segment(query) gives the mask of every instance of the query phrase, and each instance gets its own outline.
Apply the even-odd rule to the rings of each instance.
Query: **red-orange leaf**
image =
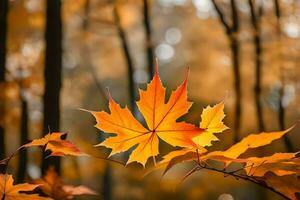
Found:
[[[192,104],[191,102],[187,101],[187,77],[181,85],[174,91],[172,93],[166,104],[165,101],[165,89],[162,84],[157,70],[152,80],[148,85],[146,91],[140,90],[140,100],[136,103],[143,116],[147,124],[147,128],[141,125],[141,124],[132,114],[127,107],[122,108],[109,96],[109,103],[110,113],[103,112],[91,112],[95,117],[97,122],[96,127],[105,132],[117,134],[115,136],[107,139],[99,145],[105,146],[112,149],[111,155],[121,152],[126,151],[130,148],[136,145],[138,146],[133,151],[127,163],[127,164],[136,161],[144,165],[145,165],[149,157],[154,157],[159,154],[158,145],[159,147],[159,138],[173,146],[188,147],[195,147],[196,145],[191,139],[202,133],[203,129],[197,127],[191,124],[184,122],[176,122],[177,119],[187,113]]]
[[[79,156],[86,155],[80,151],[74,144],[64,139],[67,137],[67,133],[53,132],[55,133],[50,133],[40,139],[36,139],[31,142],[24,145],[23,146],[24,148],[29,147],[38,146],[45,147],[45,150],[50,150],[51,152],[50,156],[61,156],[68,155]]]
[[[64,185],[63,181],[61,179],[56,173],[53,168],[50,168],[46,173],[46,174],[43,178],[35,180],[34,183],[41,184],[40,189],[41,189],[43,193],[52,198],[55,200],[66,200],[73,199],[75,195],[76,196],[81,195],[96,195],[97,193],[89,188],[85,186],[78,186]]]

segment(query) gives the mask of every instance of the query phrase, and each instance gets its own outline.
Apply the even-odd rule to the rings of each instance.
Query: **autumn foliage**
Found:
[[[163,176],[176,165],[186,162],[191,162],[195,165],[192,170],[183,176],[182,182],[193,173],[202,169],[231,176],[255,183],[288,199],[296,200],[300,191],[300,158],[297,157],[297,153],[277,153],[263,157],[248,157],[242,156],[246,151],[268,145],[274,141],[284,137],[293,127],[283,131],[267,132],[248,135],[239,142],[224,150],[211,151],[207,147],[217,144],[219,140],[217,135],[228,129],[223,120],[225,116],[224,111],[224,100],[213,106],[208,106],[203,109],[200,123],[195,125],[178,119],[187,113],[192,105],[187,96],[187,86],[189,70],[187,70],[186,77],[180,86],[172,92],[168,100],[166,100],[166,92],[159,75],[157,66],[155,75],[145,90],[140,90],[137,106],[145,121],[139,121],[127,107],[123,108],[113,100],[109,93],[109,113],[102,111],[89,111],[96,119],[96,128],[112,136],[95,146],[104,146],[112,150],[110,156],[119,153],[124,152],[134,147],[126,164],[137,162],[145,167],[149,158],[153,157],[153,165],[145,170],[146,174],[163,168]],[[35,199],[71,199],[75,196],[84,194],[95,195],[94,191],[84,186],[74,186],[64,185],[62,179],[50,168],[45,176],[32,182],[33,184],[26,183],[14,185],[13,177],[8,174],[0,174],[0,199],[12,200]],[[49,156],[88,156],[82,152],[72,143],[66,139],[67,133],[50,133],[44,137],[23,145],[17,150],[38,146],[50,152]],[[159,158],[159,144],[162,140],[177,149]],[[14,154],[0,163],[7,166]],[[231,164],[237,165],[236,169],[232,169]],[[216,163],[222,164],[221,168]]]

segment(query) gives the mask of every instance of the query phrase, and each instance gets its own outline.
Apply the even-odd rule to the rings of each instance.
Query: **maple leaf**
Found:
[[[41,184],[40,189],[41,189],[43,193],[52,198],[55,200],[66,200],[73,199],[75,195],[76,196],[81,195],[96,195],[97,193],[89,188],[85,186],[78,186],[64,185],[63,181],[61,179],[57,174],[54,169],[53,167],[49,168],[44,177],[40,179],[34,180],[34,183]]]
[[[220,133],[229,128],[224,124],[223,120],[225,116],[224,111],[224,101],[212,106],[207,106],[202,112],[201,117],[200,128],[204,130],[204,132],[198,136],[194,137],[193,140],[198,146],[194,148],[184,148],[180,150],[173,151],[163,157],[163,160],[156,165],[153,169],[148,170],[147,174],[155,170],[166,167],[163,175],[176,164],[188,161],[197,160],[200,155],[207,153],[207,150],[203,147],[210,146],[212,141],[216,141],[220,140],[213,133]]]
[[[278,176],[282,176],[286,175],[295,174],[300,172],[300,167],[297,163],[293,162],[293,159],[296,158],[297,152],[295,153],[276,153],[270,156],[264,157],[249,157],[245,159],[244,159],[247,167],[245,167],[245,172],[246,170],[247,175],[251,176],[260,177],[264,176],[267,172],[272,172]]]
[[[126,164],[136,161],[144,166],[150,156],[153,158],[159,154],[159,138],[173,146],[188,147],[196,147],[196,144],[191,140],[196,136],[201,134],[204,130],[191,124],[184,122],[176,122],[177,119],[187,113],[192,104],[191,102],[187,101],[187,75],[184,81],[176,90],[172,92],[169,100],[165,104],[165,89],[163,86],[158,73],[158,68],[156,68],[156,72],[151,82],[147,86],[146,91],[140,90],[140,100],[136,103],[148,126],[144,127],[132,114],[127,107],[121,108],[109,95],[109,104],[110,114],[103,111],[101,112],[88,111],[95,117],[97,122],[96,127],[104,132],[117,134],[115,136],[107,139],[102,143],[98,145],[113,149],[112,150],[110,155],[126,151],[137,144],[137,146],[132,152]]]
[[[22,146],[23,148],[38,146],[45,147],[45,150],[50,150],[51,152],[50,156],[60,156],[69,155],[78,156],[87,155],[83,153],[74,145],[74,144],[64,139],[67,137],[67,133],[54,132],[46,135],[42,138],[40,139],[36,139]]]
[[[198,155],[200,155],[208,151],[206,149],[202,147],[197,147],[199,148],[185,148],[178,150],[172,151],[163,157],[163,160],[153,167],[147,170],[144,176],[146,176],[152,172],[157,170],[160,169],[164,168],[164,172],[163,175],[167,173],[174,165],[185,162],[190,161],[197,159]],[[195,150],[198,149],[198,152]]]
[[[271,172],[268,172],[264,177],[264,182],[269,186],[273,188],[277,191],[283,194],[287,197],[292,200],[299,200],[300,196],[300,178],[299,176],[294,174],[290,175],[282,176],[278,176]]]
[[[40,187],[40,185],[38,184],[30,184],[26,183],[14,185],[14,180],[12,176],[13,175],[4,174],[0,174],[0,199],[3,200],[34,200],[50,200],[50,198],[43,197],[39,196],[36,194],[26,194],[26,192],[31,192],[38,187]]]
[[[204,109],[201,115],[200,129],[201,128],[205,130],[205,132],[204,133],[192,139],[198,145],[203,147],[212,145],[211,143],[212,141],[216,141],[220,140],[213,134],[216,133],[220,133],[228,129],[228,128],[223,122],[224,116],[225,118],[224,109],[224,103],[223,101],[219,103],[212,107],[208,106]]]
[[[227,167],[233,160],[238,158],[238,157],[249,149],[251,149],[261,147],[269,144],[273,141],[280,138],[289,132],[294,126],[292,126],[292,127],[288,129],[283,131],[271,132],[263,132],[259,134],[251,134],[244,138],[239,142],[235,144],[228,149],[224,151],[214,151],[200,157],[201,160],[204,160],[211,159],[219,161],[224,162]]]
[[[269,144],[274,140],[278,139],[290,131],[294,127],[292,127],[284,131],[265,133],[265,132],[258,134],[252,134],[247,136],[243,140],[224,151],[216,151],[208,152],[205,148],[198,146],[198,154],[196,151],[197,149],[190,149],[186,148],[181,150],[173,151],[166,155],[163,160],[147,173],[148,174],[153,171],[158,169],[165,168],[164,174],[168,171],[175,165],[180,163],[189,161],[204,162],[208,159],[218,161],[224,163],[226,168],[230,163],[242,163],[246,164],[245,170],[247,174],[255,176],[260,177],[269,171],[273,172],[279,175],[285,175],[299,173],[300,160],[294,159],[297,153],[277,153],[271,156],[258,158],[259,157],[240,158],[238,157],[249,149],[255,148]]]

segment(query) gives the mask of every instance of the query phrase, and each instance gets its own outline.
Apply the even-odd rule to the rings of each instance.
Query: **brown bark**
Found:
[[[136,114],[136,110],[135,99],[136,95],[135,90],[135,85],[133,77],[134,70],[133,63],[130,53],[128,42],[126,36],[125,31],[122,26],[120,22],[120,17],[117,5],[116,6],[116,2],[113,6],[114,6],[113,11],[114,16],[115,24],[117,28],[118,32],[121,42],[122,47],[127,65],[127,72],[128,82],[129,84],[128,89],[130,100],[130,108],[131,108],[133,113]]]
[[[252,0],[248,0],[248,3],[250,7],[251,21],[254,31],[253,37],[253,41],[255,48],[255,84],[254,88],[255,102],[257,121],[259,131],[264,131],[265,127],[264,128],[263,111],[261,103],[261,92],[262,66],[261,61],[262,51],[261,38],[260,17],[253,4]]]
[[[47,134],[49,130],[54,131],[59,131],[60,123],[60,96],[62,73],[62,32],[61,9],[61,0],[46,0],[46,21],[45,38],[46,42],[45,61],[45,69],[44,73],[45,85],[45,91],[43,100],[44,102],[44,113],[43,134]],[[60,171],[60,159],[57,157],[52,157],[43,160],[42,168],[42,172],[45,173],[47,169],[52,165],[59,174]]]
[[[21,110],[22,108],[21,115],[21,127],[20,131],[21,135],[20,145],[26,144],[28,141],[28,136],[29,132],[28,127],[28,105],[27,100],[23,97],[21,95]],[[24,182],[27,172],[27,159],[28,161],[27,151],[26,149],[22,149],[19,153],[19,163],[17,175],[17,182],[20,183]]]
[[[149,75],[150,80],[153,76],[154,72],[154,58],[153,47],[152,36],[152,32],[150,20],[150,14],[149,1],[147,0],[143,0],[143,7],[144,21],[144,25],[146,36],[146,40],[145,45],[146,43],[147,58],[147,62]]]
[[[282,56],[281,47],[282,43],[281,34],[281,27],[280,23],[281,19],[281,12],[279,0],[274,0],[274,10],[276,18],[276,20],[277,38],[280,46],[279,51],[279,56],[280,60],[279,64],[280,72],[281,73],[282,69]],[[279,126],[280,130],[284,130],[286,128],[285,125],[285,108],[283,104],[284,88],[284,79],[282,73],[280,76],[282,84],[280,87],[279,92],[278,118]],[[294,152],[294,149],[292,143],[288,137],[286,135],[284,138],[285,145],[288,152]]]
[[[0,3],[0,87],[2,88],[5,86],[1,85],[5,83],[5,76],[6,56],[6,52],[7,28],[8,7],[9,0],[1,0]],[[0,106],[1,116],[2,114],[0,121],[0,160],[4,159],[5,157],[5,129],[4,125],[5,107],[5,97],[2,90],[2,94],[0,96]],[[0,172],[4,170],[0,165]]]
[[[239,30],[239,20],[238,13],[235,0],[230,0],[231,13],[231,17],[232,23],[230,26],[228,22],[227,23],[225,16],[223,12],[215,0],[211,0],[217,13],[220,21],[224,28],[230,43],[231,54],[232,60],[232,69],[234,80],[235,103],[235,111],[234,126],[233,130],[234,134],[234,142],[240,141],[239,140],[241,119],[242,113],[242,107],[241,105],[242,97],[240,67],[239,53],[240,51],[240,43],[237,37]]]

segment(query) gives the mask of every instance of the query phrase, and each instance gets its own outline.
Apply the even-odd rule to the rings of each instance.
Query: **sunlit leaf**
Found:
[[[144,117],[147,124],[147,128],[141,125],[134,117],[127,107],[122,108],[109,96],[109,102],[110,114],[105,112],[91,112],[95,117],[97,122],[96,127],[103,131],[116,134],[116,136],[106,139],[101,145],[112,149],[111,155],[121,152],[126,151],[130,148],[136,145],[137,146],[132,152],[126,164],[136,161],[144,165],[145,165],[149,157],[154,157],[159,154],[158,145],[159,147],[159,138],[173,146],[188,147],[196,147],[196,144],[191,139],[202,133],[203,129],[197,127],[191,124],[184,122],[176,122],[177,119],[187,113],[192,104],[193,103],[187,101],[187,77],[181,85],[174,91],[172,93],[166,104],[165,101],[165,89],[162,84],[157,70],[152,80],[148,85],[146,91],[140,90],[140,99],[136,104]]]

